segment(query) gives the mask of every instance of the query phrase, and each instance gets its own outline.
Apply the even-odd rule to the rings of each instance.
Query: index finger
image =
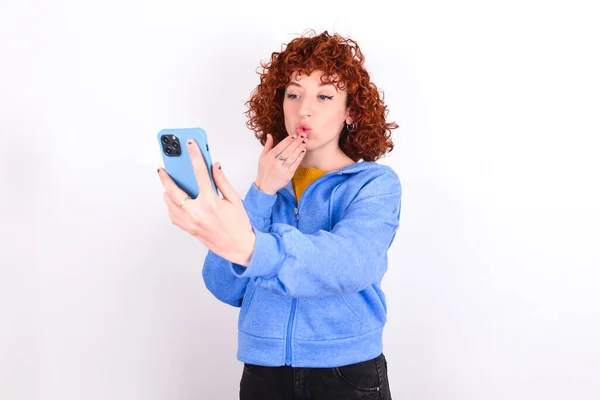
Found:
[[[188,196],[177,184],[169,175],[164,168],[159,168],[158,171],[159,177],[164,188],[166,192],[169,197],[174,203],[178,204]]]
[[[216,195],[213,190],[212,186],[212,182],[210,178],[208,169],[205,162],[202,154],[196,141],[192,139],[187,139],[187,145],[188,151],[200,192],[200,195],[209,195],[209,193],[213,193],[213,195]]]
[[[273,148],[270,150],[268,154],[275,155],[275,156],[280,154],[286,148],[296,139],[297,135],[295,134],[293,135],[289,135],[285,138]]]

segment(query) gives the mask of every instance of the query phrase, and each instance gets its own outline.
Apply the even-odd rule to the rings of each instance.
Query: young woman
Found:
[[[295,38],[263,67],[259,84],[248,102],[248,124],[264,147],[259,159],[257,176],[242,201],[228,182],[219,164],[215,163],[214,178],[224,198],[212,192],[207,171],[195,144],[188,144],[196,169],[201,195],[193,201],[178,189],[162,168],[159,173],[166,189],[165,199],[173,222],[201,240],[209,249],[202,269],[206,286],[220,301],[240,308],[237,358],[245,364],[240,384],[240,399],[391,399],[386,360],[383,354],[382,335],[388,308],[380,285],[388,266],[387,252],[399,227],[401,184],[393,169],[374,162],[392,149],[391,132],[398,125],[386,122],[387,109],[364,67],[364,57],[355,41],[326,33]]]

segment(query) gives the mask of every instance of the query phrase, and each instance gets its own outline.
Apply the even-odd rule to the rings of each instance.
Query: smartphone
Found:
[[[199,194],[199,189],[186,143],[190,139],[195,140],[199,147],[208,170],[213,189],[218,195],[218,191],[212,175],[212,160],[209,148],[207,134],[202,128],[175,128],[173,129],[164,129],[159,132],[157,136],[165,169],[168,174],[181,189],[185,192],[193,199],[197,198]]]

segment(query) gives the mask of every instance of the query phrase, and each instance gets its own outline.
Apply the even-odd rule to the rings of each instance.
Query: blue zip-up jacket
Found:
[[[256,235],[255,250],[247,267],[232,263],[209,251],[204,261],[203,276],[206,287],[218,300],[240,308],[238,326],[238,360],[263,366],[334,367],[365,361],[376,357],[383,352],[382,335],[387,318],[386,300],[380,285],[387,268],[387,253],[399,226],[401,186],[398,176],[390,167],[372,162],[359,162],[324,175],[309,185],[303,194],[297,207],[291,182],[274,195],[261,192],[253,182],[243,201]]]

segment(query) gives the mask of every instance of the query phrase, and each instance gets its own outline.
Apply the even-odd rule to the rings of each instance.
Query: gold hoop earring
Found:
[[[353,121],[351,124],[347,124],[346,127],[348,132],[355,132],[356,130],[356,125]]]

